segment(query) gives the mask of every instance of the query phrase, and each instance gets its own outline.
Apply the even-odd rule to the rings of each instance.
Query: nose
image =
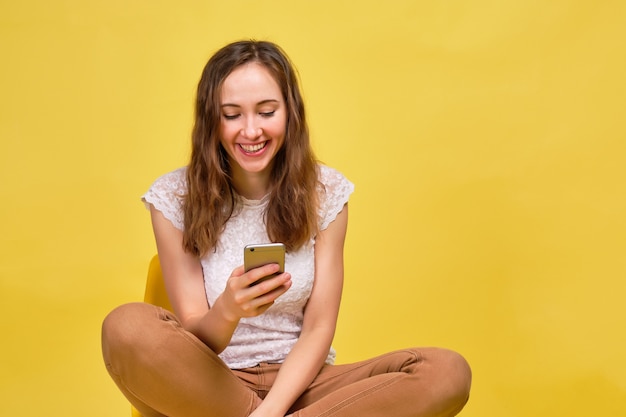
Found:
[[[262,135],[262,130],[257,124],[253,117],[251,121],[249,118],[245,125],[241,131],[241,135],[247,139],[253,140],[256,139]]]

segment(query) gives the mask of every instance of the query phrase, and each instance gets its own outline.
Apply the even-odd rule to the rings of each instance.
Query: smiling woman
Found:
[[[335,352],[331,345],[335,333],[343,285],[343,254],[348,215],[347,203],[354,185],[339,172],[316,161],[311,150],[301,97],[291,65],[279,47],[267,42],[246,41],[227,45],[209,60],[199,84],[191,163],[186,167],[160,177],[143,197],[151,212],[153,228],[167,293],[175,314],[141,303],[122,305],[107,316],[103,326],[103,352],[108,371],[131,403],[146,416],[186,416],[310,417],[331,413],[338,417],[393,415],[399,417],[456,416],[468,399],[471,375],[467,362],[457,353],[439,348],[408,348],[357,363],[334,366]],[[268,264],[245,270],[241,260],[245,245],[266,242],[284,243],[287,250],[283,273],[277,264]]]

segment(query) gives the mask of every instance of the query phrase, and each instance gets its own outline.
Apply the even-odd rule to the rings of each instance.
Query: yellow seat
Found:
[[[168,310],[173,311],[165,289],[160,263],[158,256],[156,254],[151,260],[149,264],[148,272],[144,296],[144,302],[159,306]],[[131,417],[143,417],[138,410],[131,406]]]
[[[144,302],[159,306],[171,311],[173,311],[165,289],[160,263],[158,255],[155,255],[151,260],[149,266],[144,298]]]

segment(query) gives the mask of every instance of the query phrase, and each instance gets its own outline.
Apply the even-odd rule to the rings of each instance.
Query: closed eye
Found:
[[[227,120],[233,120],[237,119],[240,115],[241,114],[224,114],[223,117]]]
[[[275,112],[275,110],[268,112],[262,112],[259,114],[263,117],[267,117],[268,118],[274,116]]]

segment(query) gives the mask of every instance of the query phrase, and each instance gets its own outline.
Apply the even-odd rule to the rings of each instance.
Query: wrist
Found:
[[[222,296],[218,296],[211,310],[222,320],[227,323],[233,325],[237,325],[240,319],[240,317],[227,310],[227,307],[223,301]]]

